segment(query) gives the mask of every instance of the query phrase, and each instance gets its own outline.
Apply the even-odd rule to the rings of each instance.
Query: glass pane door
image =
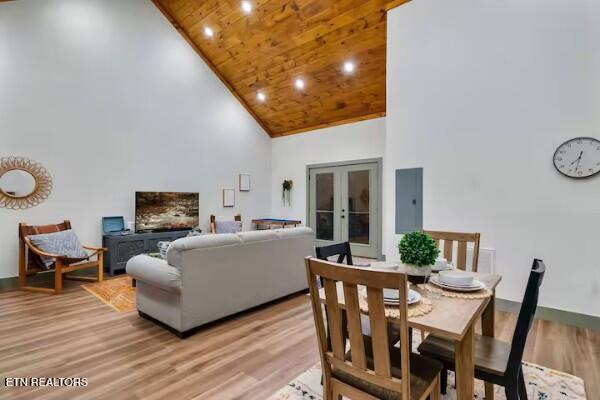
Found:
[[[315,236],[318,246],[328,245],[340,241],[341,236],[339,223],[340,215],[340,188],[339,171],[334,168],[318,168],[310,171],[309,180],[309,191],[310,195],[309,214],[308,218],[309,224],[315,232]]]
[[[370,244],[369,232],[370,228],[370,177],[369,170],[361,171],[349,171],[347,176],[348,180],[348,239],[351,243]]]
[[[334,241],[334,173],[320,173],[316,174],[316,230],[316,239]]]
[[[316,238],[316,245],[320,246],[348,241],[350,242],[353,254],[359,256],[377,258],[380,251],[379,243],[380,221],[378,217],[379,194],[378,163],[365,163],[319,168],[311,168],[309,176],[309,225],[314,229]]]
[[[379,194],[378,187],[378,167],[376,163],[366,163],[341,167],[341,199],[342,203],[341,224],[341,241],[349,241],[353,254],[365,257],[375,258],[379,256],[379,237],[377,233],[381,230],[378,215]]]

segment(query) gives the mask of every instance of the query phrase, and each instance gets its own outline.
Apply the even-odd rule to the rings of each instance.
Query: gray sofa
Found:
[[[143,255],[133,257],[126,265],[127,273],[137,280],[137,307],[140,315],[167,325],[183,338],[196,327],[306,289],[307,283],[303,257],[314,254],[314,234],[310,228],[300,227],[286,229],[242,232],[231,234],[208,235],[178,239],[171,244],[167,252],[167,259],[163,260]]]

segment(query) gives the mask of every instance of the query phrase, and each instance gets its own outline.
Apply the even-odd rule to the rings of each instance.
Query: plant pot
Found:
[[[420,276],[422,277],[431,275],[432,267],[430,266],[418,266],[410,264],[405,264],[405,265],[407,269],[407,274],[413,276]]]
[[[410,264],[403,264],[406,269],[407,276],[407,280],[412,284],[417,285],[425,283],[426,276],[431,275],[431,266],[423,267]]]

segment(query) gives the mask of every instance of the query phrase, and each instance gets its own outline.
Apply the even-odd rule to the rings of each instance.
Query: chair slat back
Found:
[[[466,270],[467,264],[467,247],[468,243],[473,243],[473,257],[471,267],[472,272],[477,272],[480,243],[480,233],[474,233],[449,232],[441,231],[430,231],[426,230],[423,232],[430,235],[436,242],[439,246],[443,241],[442,256],[449,262],[454,262],[454,244],[456,241],[456,257],[455,266],[459,269]]]
[[[338,256],[337,263],[341,264],[345,262],[345,263],[349,265],[353,265],[350,243],[346,242],[325,246],[319,247],[316,248],[316,257],[322,260],[327,260],[333,256]]]
[[[407,279],[405,274],[360,268],[307,257],[306,265],[310,294],[322,363],[325,375],[329,375],[332,369],[339,369],[360,379],[401,393],[410,399],[410,377],[407,308]],[[399,320],[401,355],[402,353],[401,380],[392,376],[383,290],[385,288],[399,290],[400,304],[400,316]],[[360,301],[359,296],[366,294],[372,341],[372,364],[367,362],[367,351],[362,334]],[[346,314],[351,357],[346,358],[344,331],[342,324],[342,309]],[[325,314],[321,303],[321,296],[324,296],[327,311]],[[317,283],[319,277],[323,282],[324,287],[320,292]],[[328,326],[331,345],[329,348],[325,325]]]
[[[352,361],[356,367],[363,369],[367,368],[365,348],[361,330],[362,326],[361,321],[357,286],[349,283],[344,283],[343,287],[346,309],[349,310],[347,314],[347,326],[350,344],[352,350]]]
[[[507,373],[516,375],[521,367],[522,358],[528,334],[534,320],[538,302],[540,288],[546,269],[544,262],[538,259],[534,259],[523,300],[518,317],[517,322],[513,336],[507,368]]]
[[[61,223],[57,224],[45,225],[34,226],[23,223],[19,224],[19,234],[20,238],[32,235],[51,233],[67,230],[71,229],[70,221],[66,220]]]
[[[209,229],[210,233],[215,234],[217,233],[216,224],[216,216],[212,214],[210,215],[209,224]],[[242,221],[241,216],[241,214],[236,214],[234,217],[234,221],[240,222]]]
[[[53,233],[71,229],[71,224],[69,220],[65,220],[61,223],[48,225],[40,225],[36,226],[23,223],[19,223],[19,238],[22,243],[24,243],[26,236],[51,233]],[[19,250],[27,253],[27,269],[34,268],[43,268],[45,265],[39,256],[29,250],[26,250],[26,246],[20,246],[21,250]]]

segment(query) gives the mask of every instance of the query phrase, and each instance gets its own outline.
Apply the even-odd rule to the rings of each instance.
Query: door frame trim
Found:
[[[378,203],[377,224],[379,228],[376,232],[377,244],[376,249],[377,255],[377,259],[382,259],[382,248],[383,214],[383,157],[378,157],[374,158],[351,160],[345,161],[310,164],[306,165],[306,214],[307,226],[313,229],[315,228],[310,225],[310,170],[318,168],[336,167],[372,163],[377,164],[378,184]]]

